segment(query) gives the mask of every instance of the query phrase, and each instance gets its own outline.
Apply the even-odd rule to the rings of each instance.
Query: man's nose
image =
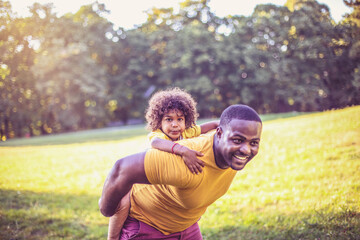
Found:
[[[241,145],[240,148],[240,152],[245,155],[250,155],[251,152],[250,147],[248,144],[245,143]]]

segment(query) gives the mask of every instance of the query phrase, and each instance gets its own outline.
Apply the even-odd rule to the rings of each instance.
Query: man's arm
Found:
[[[117,161],[114,165],[106,179],[103,188],[102,195],[99,201],[99,205],[101,213],[105,216],[108,217],[112,216],[115,212],[118,205],[120,201],[132,188],[133,184],[137,183],[150,184],[146,176],[144,166],[144,158],[146,153],[144,151],[143,153],[139,153],[125,157]]]

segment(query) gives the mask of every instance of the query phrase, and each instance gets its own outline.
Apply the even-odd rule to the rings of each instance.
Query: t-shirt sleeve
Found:
[[[200,136],[201,132],[201,128],[200,125],[194,125],[190,127],[186,129],[185,129],[182,135],[184,139],[196,137]]]
[[[150,143],[152,139],[153,140],[155,137],[166,140],[170,140],[162,131],[158,129],[158,130],[150,132],[148,135],[148,139]]]
[[[155,149],[149,149],[145,156],[145,164],[144,162],[146,176],[151,184],[162,184],[175,186],[180,187],[190,187],[196,185],[200,178],[197,179],[196,176],[189,171],[181,157],[175,154],[165,152]]]

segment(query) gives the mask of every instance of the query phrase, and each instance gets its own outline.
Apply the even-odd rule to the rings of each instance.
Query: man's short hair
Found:
[[[246,105],[243,105],[240,104],[236,105],[232,105],[225,109],[222,113],[220,119],[220,126],[224,126],[228,124],[231,120],[235,119],[242,120],[254,121],[262,123],[261,119],[257,112],[252,108]]]

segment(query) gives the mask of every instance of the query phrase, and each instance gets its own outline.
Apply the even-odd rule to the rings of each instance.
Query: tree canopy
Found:
[[[196,99],[200,117],[217,117],[226,106],[237,103],[248,104],[261,113],[272,113],[292,111],[318,111],[360,104],[360,20],[358,0],[344,0],[345,4],[353,8],[353,12],[345,16],[339,24],[332,19],[327,6],[314,0],[300,1],[290,0],[283,6],[269,4],[257,6],[251,16],[228,16],[220,19],[209,8],[208,0],[184,0],[178,13],[171,8],[161,9],[155,8],[149,9],[147,22],[131,30],[115,29],[113,24],[103,17],[107,11],[105,5],[96,2],[83,6],[75,14],[69,13],[59,17],[54,14],[51,4],[41,5],[37,3],[30,7],[31,17],[19,17],[15,15],[8,1],[0,0],[0,136],[3,141],[9,138],[54,133],[107,126],[110,122],[121,122],[125,125],[131,118],[142,119],[148,100],[154,91],[176,86],[187,90]]]

